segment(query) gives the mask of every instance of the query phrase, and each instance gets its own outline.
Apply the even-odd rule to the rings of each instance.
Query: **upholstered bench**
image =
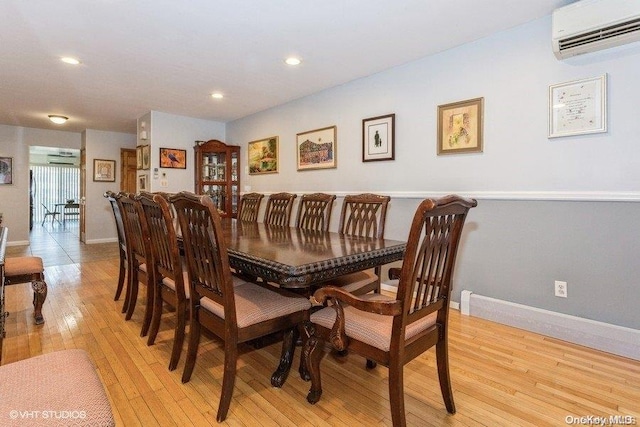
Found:
[[[6,284],[31,282],[31,285],[34,292],[33,302],[35,323],[40,324],[44,323],[44,319],[42,313],[42,307],[45,301],[47,294],[47,285],[44,278],[44,270],[42,258],[33,256],[26,256],[24,257],[5,257],[5,276]]]
[[[112,410],[103,385],[88,354],[82,349],[69,349],[46,354],[0,366],[0,425],[5,426],[115,426]]]

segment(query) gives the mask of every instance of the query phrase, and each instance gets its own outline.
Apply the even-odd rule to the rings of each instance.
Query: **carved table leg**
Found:
[[[289,330],[284,332],[282,352],[279,365],[275,372],[272,374],[271,381],[272,386],[280,388],[287,379],[293,360],[295,348],[295,344],[298,338],[298,329],[295,327]]]
[[[305,381],[310,381],[311,377],[309,373],[309,367],[308,365],[310,348],[307,344],[308,340],[315,334],[315,327],[313,323],[307,321],[302,324],[302,332],[303,340],[302,338],[303,345],[301,355],[299,370],[300,377]]]
[[[34,316],[36,325],[43,324],[44,320],[42,313],[42,308],[46,298],[47,294],[47,283],[43,280],[35,280],[31,282],[31,283],[34,294],[33,302],[34,308]]]

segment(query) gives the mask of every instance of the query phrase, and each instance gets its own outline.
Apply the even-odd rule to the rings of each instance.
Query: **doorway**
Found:
[[[121,186],[120,190],[129,193],[136,193],[137,187],[137,166],[136,149],[121,149]]]

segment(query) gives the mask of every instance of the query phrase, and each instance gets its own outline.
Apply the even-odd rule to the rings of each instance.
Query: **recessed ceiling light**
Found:
[[[298,58],[294,57],[290,57],[286,59],[285,62],[288,65],[295,66],[300,64],[301,62],[302,61]]]
[[[62,56],[61,61],[72,65],[79,65],[80,63],[81,62],[77,59],[72,57],[63,57]]]
[[[69,118],[64,116],[58,115],[48,115],[50,121],[56,124],[64,124],[68,119]]]
[[[224,95],[222,93],[216,92],[211,94],[211,97],[215,99],[220,99],[224,98]]]

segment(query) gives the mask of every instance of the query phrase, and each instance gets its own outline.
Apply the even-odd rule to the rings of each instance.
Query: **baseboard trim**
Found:
[[[464,290],[461,296],[461,313],[485,319],[530,331],[636,360],[640,360],[640,330],[620,326],[564,314],[474,294],[470,291]]]
[[[94,239],[86,241],[85,243],[88,244],[92,244],[109,243],[118,242],[117,237],[113,238],[95,239]]]
[[[26,246],[30,245],[30,243],[27,239],[26,241],[15,241],[7,242],[7,246]]]

